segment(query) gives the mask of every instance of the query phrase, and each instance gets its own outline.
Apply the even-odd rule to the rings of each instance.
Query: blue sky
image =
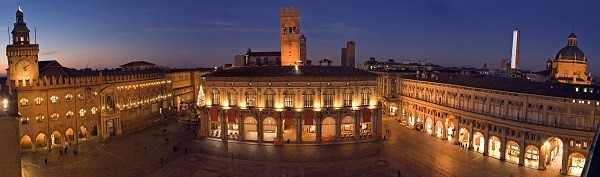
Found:
[[[540,0],[528,1],[508,0],[496,1],[462,0],[375,1],[353,0],[258,1],[238,0],[210,1],[185,0],[90,0],[30,1],[22,0],[22,4],[28,26],[32,30],[37,27],[37,41],[40,45],[40,60],[57,60],[69,67],[113,68],[132,60],[144,60],[172,67],[211,67],[233,62],[233,55],[244,53],[249,46],[255,51],[279,51],[279,10],[282,5],[296,5],[300,7],[302,17],[301,30],[307,38],[309,59],[313,61],[328,58],[339,64],[340,50],[349,39],[356,42],[357,64],[372,56],[380,60],[391,58],[398,60],[407,59],[414,61],[425,59],[430,62],[446,66],[468,66],[481,67],[486,62],[490,68],[498,68],[501,58],[510,58],[512,31],[517,25],[521,30],[521,65],[523,69],[540,70],[544,68],[546,60],[553,57],[564,46],[573,26],[579,39],[579,46],[589,58],[591,73],[600,74],[600,26],[597,19],[600,15],[600,1],[586,1]],[[2,0],[0,4],[0,33],[7,35],[7,27],[12,27],[18,0]],[[8,63],[4,60],[0,65],[3,73]],[[7,44],[9,39],[0,37],[0,43]],[[5,56],[4,50],[0,50],[0,55]]]

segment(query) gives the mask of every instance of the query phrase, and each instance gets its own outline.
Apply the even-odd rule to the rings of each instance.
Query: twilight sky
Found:
[[[512,31],[517,25],[521,30],[521,65],[523,69],[540,70],[544,68],[546,59],[552,58],[566,43],[573,26],[578,37],[578,44],[589,59],[591,72],[595,75],[600,74],[600,28],[600,1],[594,0],[578,1],[551,0],[541,1],[504,0],[498,1],[463,0],[374,1],[356,0],[255,1],[241,0],[206,1],[192,0],[106,0],[84,1],[80,0],[38,1],[22,0],[22,7],[33,40],[33,29],[37,26],[37,41],[40,45],[40,60],[57,60],[67,67],[82,68],[87,65],[92,68],[113,68],[132,60],[144,60],[172,67],[211,67],[233,62],[233,55],[243,54],[249,45],[253,51],[279,51],[279,10],[282,5],[298,5],[301,9],[301,30],[307,38],[308,59],[315,61],[325,58],[331,59],[339,66],[340,50],[349,39],[356,42],[356,59],[359,64],[372,56],[380,60],[392,58],[397,60],[408,59],[415,61],[425,59],[431,63],[447,66],[468,66],[481,67],[486,62],[490,68],[498,68],[501,58],[510,58]],[[19,2],[15,0],[1,0],[0,5],[0,34],[7,36],[7,27],[12,28],[15,18],[15,11]],[[5,59],[0,62],[1,73],[5,73],[7,63],[4,49],[0,53]],[[8,44],[8,39],[0,37],[0,44]]]

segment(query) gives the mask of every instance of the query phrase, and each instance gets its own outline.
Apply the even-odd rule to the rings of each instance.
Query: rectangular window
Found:
[[[324,97],[324,106],[322,107],[329,108],[333,107],[333,96],[335,95],[331,94],[325,94]]]
[[[274,106],[274,95],[272,94],[267,94],[266,97],[266,105],[265,107],[269,108],[273,108]]]
[[[313,95],[304,95],[304,107],[307,108],[312,108],[313,106]]]
[[[352,95],[354,94],[350,93],[344,93],[344,107],[351,107],[352,105]]]
[[[362,93],[362,105],[364,106],[368,106],[369,104],[369,100],[370,94],[368,93]]]
[[[228,93],[228,101],[229,107],[235,107],[237,103],[237,95],[234,94],[236,93],[230,93],[232,92]]]
[[[255,106],[256,95],[254,94],[249,94],[245,96],[247,97],[246,100],[246,106],[249,107],[255,107],[256,105]]]
[[[219,93],[217,92],[213,92],[212,103],[212,105],[219,105]]]
[[[294,95],[289,94],[285,94],[287,95],[284,95],[284,105],[286,108],[290,108],[294,107]]]

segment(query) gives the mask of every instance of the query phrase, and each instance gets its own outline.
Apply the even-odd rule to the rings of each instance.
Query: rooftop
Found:
[[[373,73],[363,70],[351,67],[335,66],[298,66],[299,73],[296,71],[295,66],[242,66],[238,67],[232,67],[216,71],[205,75],[207,77],[285,77],[296,76],[329,77],[354,77],[359,76],[376,77],[377,75]]]

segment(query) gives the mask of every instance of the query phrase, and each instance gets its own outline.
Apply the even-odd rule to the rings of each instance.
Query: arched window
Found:
[[[58,101],[58,97],[56,96],[51,96],[50,100],[51,98],[51,101],[52,105],[53,104],[57,102]]]
[[[233,90],[235,89],[230,89],[227,94],[227,96],[229,107],[235,107],[237,104],[237,91]]]
[[[271,89],[267,89],[265,92],[265,107],[268,108],[273,108],[274,106],[274,102],[275,92]]]
[[[69,94],[68,93],[65,97],[65,100],[68,102],[72,100],[73,95]]]
[[[85,94],[82,93],[78,94],[78,98],[79,100],[83,100],[84,99],[84,95]]]
[[[35,100],[36,105],[41,105],[41,104],[43,100],[43,98],[39,97],[38,96]]]
[[[363,89],[361,95],[361,99],[362,97],[361,103],[363,106],[367,106],[370,105],[370,95],[371,93],[369,89]]]
[[[127,107],[131,107],[132,105],[132,101],[131,97],[128,96],[127,99]]]
[[[333,104],[334,94],[333,90],[327,89],[329,90],[326,90],[323,94],[323,107],[325,108],[329,108],[333,107]]]
[[[314,93],[312,90],[308,89],[303,92],[304,106],[306,108],[311,108],[313,107],[313,103]]]
[[[294,106],[294,93],[293,91],[288,89],[284,91],[284,107],[289,108],[295,107]]]
[[[81,117],[85,116],[86,110],[84,109],[80,109],[79,114],[80,114],[80,118]]]
[[[66,116],[67,119],[70,119],[73,115],[74,113],[71,111],[67,111]]]
[[[92,107],[91,110],[91,114],[94,115],[95,115],[98,109],[96,107]]]
[[[21,119],[21,124],[28,124],[29,118],[27,117],[21,117],[20,121]]]
[[[219,105],[219,91],[215,89],[213,89],[212,92],[212,105]]]
[[[28,99],[24,98],[23,97],[20,101],[21,105],[23,106],[27,106],[28,102]]]
[[[256,105],[256,91],[252,89],[248,89],[245,94],[246,96],[246,106],[249,107],[255,107]]]
[[[40,114],[39,113],[36,117],[36,121],[39,123],[43,122],[44,118],[45,117]]]
[[[51,118],[53,121],[57,121],[59,117],[59,113],[58,115],[55,111],[51,116]]]
[[[343,95],[343,99],[344,107],[350,107],[352,106],[353,98],[353,91],[350,89],[345,89]]]

